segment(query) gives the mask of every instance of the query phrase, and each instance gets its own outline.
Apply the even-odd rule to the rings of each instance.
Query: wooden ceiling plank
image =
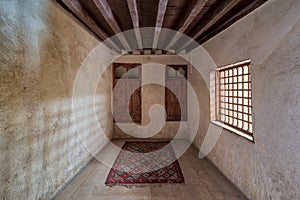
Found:
[[[135,30],[134,30],[136,37],[139,49],[143,49],[142,41],[140,31],[137,29],[140,28],[139,19],[138,11],[137,6],[137,0],[127,0],[127,3],[131,17],[133,26]]]
[[[62,1],[75,15],[91,29],[100,39],[108,43],[108,45],[114,49],[114,50],[119,51],[119,47],[112,41],[107,38],[109,38],[107,34],[102,30],[88,13],[81,4],[78,0],[62,0]]]
[[[235,6],[243,0],[228,0],[222,4],[224,6],[217,8],[219,9],[214,10],[214,12],[210,14],[210,17],[205,20],[201,23],[199,27],[201,27],[199,31],[187,42],[181,47],[181,50],[185,49],[187,47],[207,30],[212,26],[219,20],[229,11]]]
[[[224,5],[224,7],[220,8],[222,9],[213,13],[212,14],[212,19],[207,22],[201,30],[197,32],[197,34],[192,37],[195,39],[196,39],[204,32],[219,20],[229,11],[233,8],[239,3],[243,0],[229,0],[229,3]]]
[[[182,26],[181,26],[176,34],[167,47],[167,49],[169,49],[177,42],[181,35],[181,33],[184,33],[195,19],[203,9],[206,4],[209,1],[207,0],[198,0],[196,4],[192,10],[190,14],[185,21]]]
[[[188,17],[178,31],[182,33],[184,33],[191,24],[203,9],[204,7],[208,1],[209,0],[198,0],[196,4]]]
[[[200,44],[208,40],[208,38],[210,38],[214,36],[215,35],[228,27],[238,20],[245,16],[255,9],[263,4],[269,0],[255,0],[253,1],[239,12],[237,13],[229,19],[227,20],[211,32],[203,37],[201,37],[201,39],[197,42],[200,42]]]
[[[166,12],[168,1],[169,0],[159,0],[159,3],[157,15],[155,29],[153,43],[153,49],[156,49],[157,47],[159,37],[163,23],[165,14]]]
[[[125,37],[122,33],[122,31],[117,22],[107,1],[108,0],[93,0],[94,3],[109,25],[116,35],[121,42],[125,49],[129,51],[131,49],[129,44],[128,43],[126,38]],[[121,34],[118,34],[119,33]]]

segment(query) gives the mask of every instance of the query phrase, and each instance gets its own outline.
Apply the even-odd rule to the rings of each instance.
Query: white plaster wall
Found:
[[[250,58],[253,65],[253,91],[254,133],[255,143],[250,142],[236,135],[223,130],[221,136],[213,150],[208,157],[221,171],[251,199],[261,200],[272,199],[300,199],[300,193],[300,122],[300,36],[300,0],[270,0],[264,5],[203,45],[212,57],[217,65],[221,66]],[[209,73],[209,65],[203,66]],[[196,143],[199,148],[202,141]],[[214,130],[220,128],[212,125]]]
[[[104,145],[103,140],[95,140],[93,135],[88,135],[84,138],[79,139],[72,117],[72,92],[74,80],[81,63],[88,54],[99,42],[94,37],[51,1],[45,0],[10,0],[0,1],[0,116],[0,199],[49,199],[92,158],[90,153],[82,146],[82,141],[94,142],[92,146],[99,148]],[[97,104],[96,108],[100,113],[100,121],[107,135],[111,137],[112,121],[109,109],[110,105],[111,71],[108,71],[99,85],[96,94]],[[90,116],[89,110],[81,109],[83,120],[79,125],[91,131],[95,128],[88,121],[85,116]],[[83,97],[88,99],[93,97]]]
[[[210,105],[209,104],[209,89],[207,86],[205,81],[203,72],[197,68],[193,67],[191,67],[190,71],[189,82],[193,88],[196,94],[196,98],[195,100],[191,99],[191,96],[189,96],[189,106],[188,104],[190,118],[189,119],[190,124],[189,133],[189,141],[193,143],[195,146],[199,148],[203,142],[204,138],[209,126]],[[207,66],[202,64],[207,63],[203,61],[205,60],[209,60],[206,56],[202,57],[197,57],[197,59],[193,58],[192,57],[191,63],[193,63],[199,61],[201,67],[202,66]],[[193,122],[194,124],[197,119],[198,114],[199,116],[199,125],[195,132],[195,130],[191,128]],[[199,114],[196,113],[197,109],[196,110],[197,105],[199,109]]]

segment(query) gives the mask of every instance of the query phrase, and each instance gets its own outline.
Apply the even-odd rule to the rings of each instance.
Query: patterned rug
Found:
[[[135,142],[126,142],[123,146],[110,171],[106,180],[105,184],[109,186],[121,185],[130,187],[131,186],[139,186],[157,184],[164,184],[168,183],[173,184],[184,184],[184,178],[181,169],[177,160],[176,159],[172,146],[167,142],[143,142],[137,141]]]

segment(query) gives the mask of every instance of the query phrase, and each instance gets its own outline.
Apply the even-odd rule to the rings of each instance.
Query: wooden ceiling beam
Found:
[[[182,8],[190,13],[182,17],[179,15],[185,15],[183,10],[177,17],[177,21],[179,25],[175,26],[178,32],[173,37],[167,40],[168,44],[165,49],[168,51],[174,51],[179,52],[183,50],[190,50],[196,46],[195,40],[201,44],[220,32],[264,3],[269,0],[220,0],[214,1],[214,3],[203,16],[202,14],[204,7],[208,4],[209,0],[192,0],[185,4]],[[107,46],[119,52],[124,52],[131,51],[130,45],[135,43],[130,43],[122,32],[120,24],[122,22],[117,21],[107,0],[92,0],[94,6],[81,0],[55,0],[68,10],[82,22],[101,40],[106,40],[105,42]],[[158,5],[150,5],[156,9],[147,10],[147,7],[142,7],[149,17],[145,17],[146,24],[151,24],[155,22],[155,29],[153,35],[148,35],[150,39],[154,41],[147,41],[152,43],[152,49],[153,53],[157,47],[159,39],[161,36],[162,27],[164,22],[168,4],[169,0],[158,0]],[[142,53],[143,49],[143,39],[139,29],[142,22],[140,18],[142,13],[139,13],[138,6],[139,0],[126,0],[133,26],[135,29],[135,37],[137,41],[137,47]],[[93,17],[101,14],[101,20],[103,17],[109,26],[109,33],[102,28],[101,24],[98,24]],[[193,38],[186,40],[185,42],[181,34],[186,34]],[[108,37],[112,34],[116,34],[115,40]],[[153,12],[157,9],[156,18],[153,19]],[[173,13],[172,9],[178,9],[175,5],[174,8],[170,8],[170,15]],[[193,25],[196,19],[198,20],[197,24]],[[104,27],[108,28],[106,22]],[[123,4],[122,9],[126,9]],[[202,16],[198,21],[200,15]],[[113,32],[111,34],[110,28]],[[89,10],[93,6],[93,9]]]
[[[221,0],[222,2],[220,6],[211,13],[210,12],[209,16],[204,19],[201,23],[197,25],[198,28],[194,30],[195,34],[196,35],[192,36],[192,39],[187,42],[181,47],[179,48],[182,50],[184,49],[192,43],[207,30],[212,26],[219,20],[234,7],[243,0]]]
[[[140,31],[138,29],[140,28],[139,19],[138,11],[137,6],[137,0],[127,0],[127,4],[129,9],[130,14],[134,30],[136,37],[138,45],[138,47],[141,51],[143,48],[142,41]]]
[[[210,38],[214,36],[218,33],[225,29],[231,25],[235,22],[248,14],[269,0],[253,0],[251,3],[244,8],[238,13],[233,16],[227,20],[219,26],[215,28],[215,29],[204,36],[202,37],[201,38],[198,42],[201,44],[208,40]]]
[[[73,13],[76,16],[84,23],[88,26],[89,29],[97,35],[100,39],[104,41],[107,40],[108,41],[104,42],[113,49],[119,52],[119,48],[113,41],[109,40],[106,39],[110,38],[109,37],[97,24],[84,8],[80,3],[78,0],[62,0],[62,1]]]
[[[78,0],[62,0],[63,3],[77,16],[84,22],[89,26],[89,28],[97,34],[101,40],[104,40],[108,38],[108,36],[104,31],[100,30],[100,29],[96,23],[90,16],[87,12],[82,6]]]
[[[196,4],[192,10],[190,14],[184,22],[182,26],[180,27],[178,31],[182,33],[184,33],[195,19],[199,14],[202,10],[208,1],[209,0],[198,0]]]
[[[157,48],[158,41],[160,34],[164,19],[165,13],[167,8],[168,0],[159,0],[159,3],[157,15],[155,29],[154,33],[153,46],[152,44],[154,50],[155,49]]]
[[[137,0],[127,0],[127,3],[129,10],[132,21],[133,27],[135,28],[139,28],[140,26],[139,22],[139,18],[137,6]]]
[[[122,31],[117,22],[113,14],[109,4],[108,4],[107,0],[93,0],[94,3],[109,25],[116,35],[124,47],[127,51],[131,50],[130,46],[127,41],[127,40],[123,34],[122,35]],[[119,33],[121,34],[118,34]]]
[[[227,0],[220,9],[216,9],[215,12],[212,13],[210,19],[206,18],[206,21],[205,19],[200,27],[203,27],[192,37],[195,39],[197,39],[201,34],[207,30],[219,20],[227,13],[239,3],[243,0]]]
[[[177,42],[181,35],[181,33],[183,34],[188,28],[195,19],[199,14],[202,10],[208,1],[209,0],[198,0],[197,2],[188,16],[185,20],[183,24],[178,30],[178,31],[171,41],[167,47],[167,49],[171,48]]]

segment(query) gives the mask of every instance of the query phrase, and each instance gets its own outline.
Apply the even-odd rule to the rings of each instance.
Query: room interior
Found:
[[[1,78],[0,97],[0,162],[0,199],[7,199],[299,199],[300,176],[300,122],[300,66],[300,0],[157,0],[153,1],[133,0],[47,0],[31,1],[5,0],[0,2]],[[118,160],[124,147],[131,142],[141,143],[146,141],[151,143],[169,141],[172,147],[170,151],[174,157],[184,178],[181,183],[134,185],[117,183],[112,185],[106,184],[109,179],[109,173]]]

